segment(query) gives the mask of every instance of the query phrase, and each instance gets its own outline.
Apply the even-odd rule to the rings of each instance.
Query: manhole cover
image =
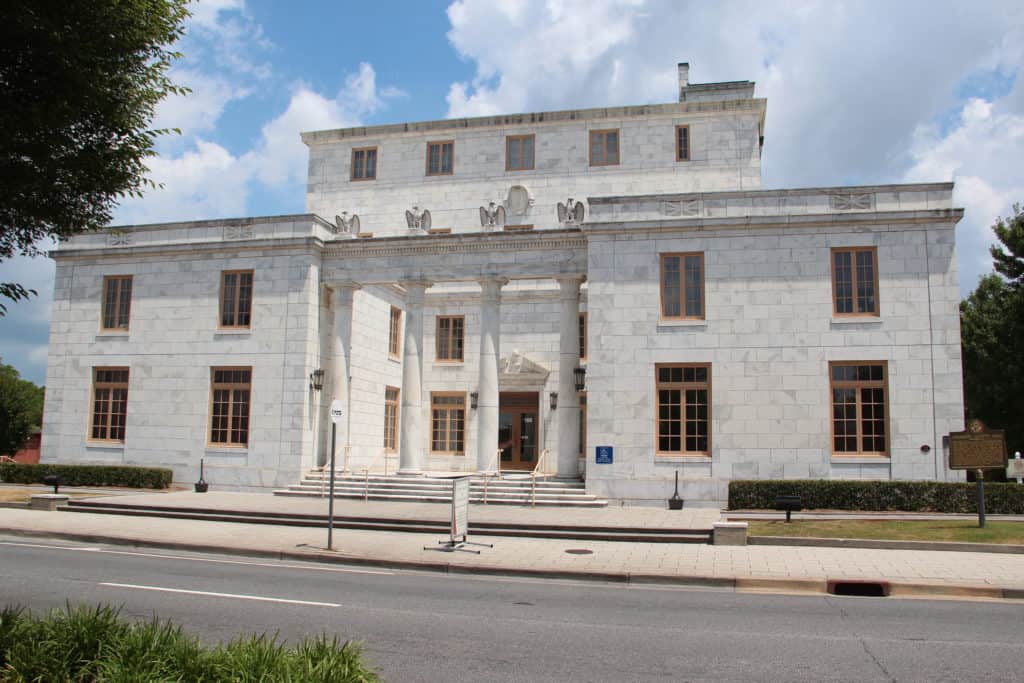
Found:
[[[564,551],[569,554],[580,555],[586,555],[593,554],[593,551],[588,549],[582,549],[577,548],[573,549],[568,549]]]

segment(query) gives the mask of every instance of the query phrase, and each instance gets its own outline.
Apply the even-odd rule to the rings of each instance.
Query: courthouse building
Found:
[[[207,479],[220,488],[284,488],[326,461],[330,445],[329,404],[339,400],[338,467],[419,477],[455,472],[534,471],[584,481],[587,492],[616,503],[664,504],[676,472],[687,504],[720,504],[730,479],[830,478],[953,480],[943,436],[963,425],[957,272],[953,231],[963,211],[952,207],[952,183],[784,189],[760,189],[766,105],[748,81],[692,85],[681,63],[678,102],[371,126],[303,133],[310,154],[305,214],[119,227],[66,240],[57,249],[42,461],[170,466],[178,482],[194,482],[204,459]]]

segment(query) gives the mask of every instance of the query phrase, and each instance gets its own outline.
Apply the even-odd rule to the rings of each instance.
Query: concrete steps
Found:
[[[469,526],[471,536],[495,536],[593,541],[706,544],[710,542],[711,529],[625,527],[604,527],[581,525],[565,526],[549,524],[506,522],[475,522],[471,520]],[[72,500],[61,511],[96,514],[109,514],[150,517],[302,527],[327,528],[327,515],[226,510],[210,508],[127,504],[107,502],[92,502],[88,499]],[[337,515],[334,521],[334,528],[447,535],[449,530],[448,522],[428,519],[395,518],[367,516]]]
[[[499,505],[529,505],[580,508],[607,507],[607,502],[587,493],[583,481],[567,481],[537,478],[535,493],[529,476],[509,474],[487,480],[479,476],[472,476],[470,482],[470,502],[476,504]],[[375,475],[365,476],[337,473],[335,481],[334,498],[385,501],[451,503],[451,481],[447,478],[425,476],[417,477]],[[311,471],[300,482],[285,489],[273,491],[275,495],[301,497],[323,497],[328,489],[329,472]]]

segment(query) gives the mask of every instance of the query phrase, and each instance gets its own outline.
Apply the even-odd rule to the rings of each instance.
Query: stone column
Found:
[[[425,290],[432,284],[425,281],[402,281],[402,285],[406,291],[406,304],[404,332],[399,445],[399,475],[421,475],[425,462],[425,435],[422,409],[423,311]]]
[[[498,380],[500,356],[500,309],[501,287],[509,281],[503,278],[491,278],[481,280],[479,373],[478,377],[477,446],[476,462],[478,471],[496,471],[501,465],[494,460],[498,442],[499,404],[499,391]]]
[[[332,291],[332,304],[334,320],[334,326],[332,338],[332,366],[331,383],[332,399],[342,401],[345,418],[337,427],[335,447],[335,469],[347,469],[351,443],[350,436],[351,414],[351,349],[354,294],[362,286],[353,282],[342,282],[328,285]],[[326,426],[328,433],[327,463],[330,457],[330,421]]]
[[[580,362],[578,336],[578,326],[580,287],[582,276],[556,277],[560,287],[559,299],[560,303],[560,348],[559,361],[557,413],[558,437],[557,460],[557,477],[562,478],[575,478],[579,477],[578,466],[578,457],[579,401],[575,386],[574,370],[578,367]]]

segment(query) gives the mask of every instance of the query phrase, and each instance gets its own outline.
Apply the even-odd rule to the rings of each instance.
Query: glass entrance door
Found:
[[[531,470],[535,467],[538,453],[538,393],[500,393],[498,446],[501,450],[501,469]]]

